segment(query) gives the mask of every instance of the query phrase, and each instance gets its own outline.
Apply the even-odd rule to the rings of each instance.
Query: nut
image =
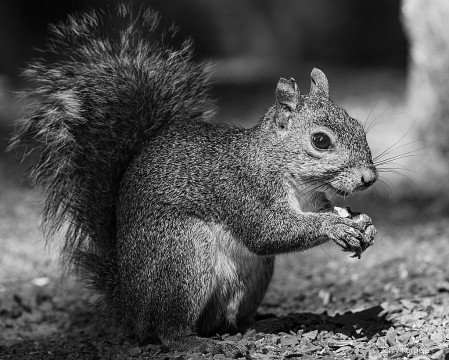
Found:
[[[348,207],[344,208],[338,207],[334,207],[334,211],[341,217],[345,218],[349,218],[352,219],[351,212],[350,208]]]
[[[334,212],[341,217],[350,219],[356,222],[358,222],[363,221],[362,214],[358,212],[354,212],[348,207],[343,208],[339,207],[334,207]],[[360,252],[355,253],[350,257],[356,257],[360,259],[362,253],[373,243],[367,243],[363,242],[362,244],[361,242],[361,247]]]

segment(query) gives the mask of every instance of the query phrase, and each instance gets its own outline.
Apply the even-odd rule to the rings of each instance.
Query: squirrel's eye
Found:
[[[319,150],[327,150],[332,148],[332,142],[328,135],[324,134],[326,133],[319,132],[312,135],[312,143],[315,148]]]

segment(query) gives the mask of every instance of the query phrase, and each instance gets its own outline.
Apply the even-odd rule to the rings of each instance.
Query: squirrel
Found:
[[[171,349],[218,353],[233,357],[243,355],[247,349],[236,343],[211,339],[206,336],[247,328],[264,296],[272,276],[276,255],[308,249],[331,240],[345,250],[360,255],[373,241],[376,231],[368,215],[359,214],[357,220],[339,215],[332,209],[332,195],[348,195],[371,186],[378,177],[362,125],[330,100],[328,81],[323,71],[312,69],[310,93],[301,94],[294,79],[280,79],[274,93],[274,103],[255,127],[247,129],[211,122],[216,108],[210,97],[210,71],[207,64],[193,61],[193,44],[189,40],[177,47],[165,45],[159,29],[159,14],[149,8],[136,12],[128,5],[119,5],[115,17],[97,10],[69,16],[67,22],[52,26],[48,49],[62,58],[51,63],[35,59],[23,73],[37,85],[24,93],[33,103],[18,124],[9,148],[25,147],[40,151],[30,175],[44,193],[43,219],[47,236],[53,236],[60,230],[64,231],[62,260],[73,266],[92,289],[100,294],[100,312],[125,334],[131,334],[142,341],[158,341]]]

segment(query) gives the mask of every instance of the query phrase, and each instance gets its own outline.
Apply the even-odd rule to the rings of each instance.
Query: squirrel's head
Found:
[[[282,164],[284,175],[297,191],[309,191],[309,193],[322,193],[329,192],[340,195],[349,195],[356,191],[365,189],[372,185],[378,178],[378,173],[373,163],[365,132],[362,125],[330,100],[328,81],[324,73],[317,69],[313,69],[311,76],[311,88],[309,94],[301,95],[294,79],[288,80],[281,78],[276,89],[276,105],[270,109],[263,121],[263,126],[269,133],[275,147],[272,151],[282,158],[275,162]]]

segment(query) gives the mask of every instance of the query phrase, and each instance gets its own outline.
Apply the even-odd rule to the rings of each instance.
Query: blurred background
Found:
[[[226,0],[150,0],[133,2],[135,6],[150,5],[160,11],[163,23],[169,26],[174,22],[181,28],[175,42],[188,36],[194,39],[198,61],[207,60],[213,64],[214,96],[220,109],[218,120],[248,125],[255,124],[273,102],[276,83],[280,77],[294,77],[302,93],[307,93],[310,86],[310,71],[317,66],[328,76],[332,99],[369,128],[368,138],[374,157],[381,156],[377,161],[385,160],[381,180],[357,202],[364,212],[368,202],[377,206],[372,218],[381,223],[389,220],[392,226],[414,223],[408,229],[415,235],[415,226],[437,228],[447,225],[449,189],[448,172],[449,162],[449,2],[445,0]],[[49,273],[47,266],[55,258],[50,247],[50,257],[43,246],[43,238],[37,227],[40,210],[39,194],[23,177],[29,162],[20,163],[13,154],[5,152],[14,122],[24,105],[16,96],[16,92],[30,86],[19,74],[31,58],[50,56],[37,50],[44,48],[49,23],[64,21],[68,14],[91,7],[114,11],[116,1],[96,0],[48,1],[15,0],[0,2],[0,296],[3,285],[15,279],[45,276]],[[397,251],[397,232],[383,235],[383,247],[376,247],[365,260],[367,264],[396,256],[398,252],[413,248],[405,234],[402,249]],[[438,227],[429,220],[438,217]]]
[[[195,41],[197,54],[201,58],[209,58],[228,61],[235,68],[229,79],[241,81],[264,75],[267,70],[275,71],[285,64],[290,65],[308,61],[353,67],[382,66],[405,70],[407,54],[407,46],[400,22],[401,5],[399,0],[369,0],[362,3],[355,0],[342,0],[337,3],[326,0],[309,1],[299,0],[247,0],[243,1],[229,0],[149,0],[145,1],[132,1],[136,8],[143,4],[152,6],[160,11],[163,22],[169,26],[173,22],[179,25],[181,37],[191,36]],[[94,0],[77,0],[69,2],[48,1],[42,2],[21,0],[12,2],[3,2],[0,6],[0,21],[2,54],[0,60],[0,71],[15,77],[28,60],[37,54],[32,48],[43,48],[47,34],[48,24],[62,21],[71,13],[93,7],[113,10],[116,1]]]

